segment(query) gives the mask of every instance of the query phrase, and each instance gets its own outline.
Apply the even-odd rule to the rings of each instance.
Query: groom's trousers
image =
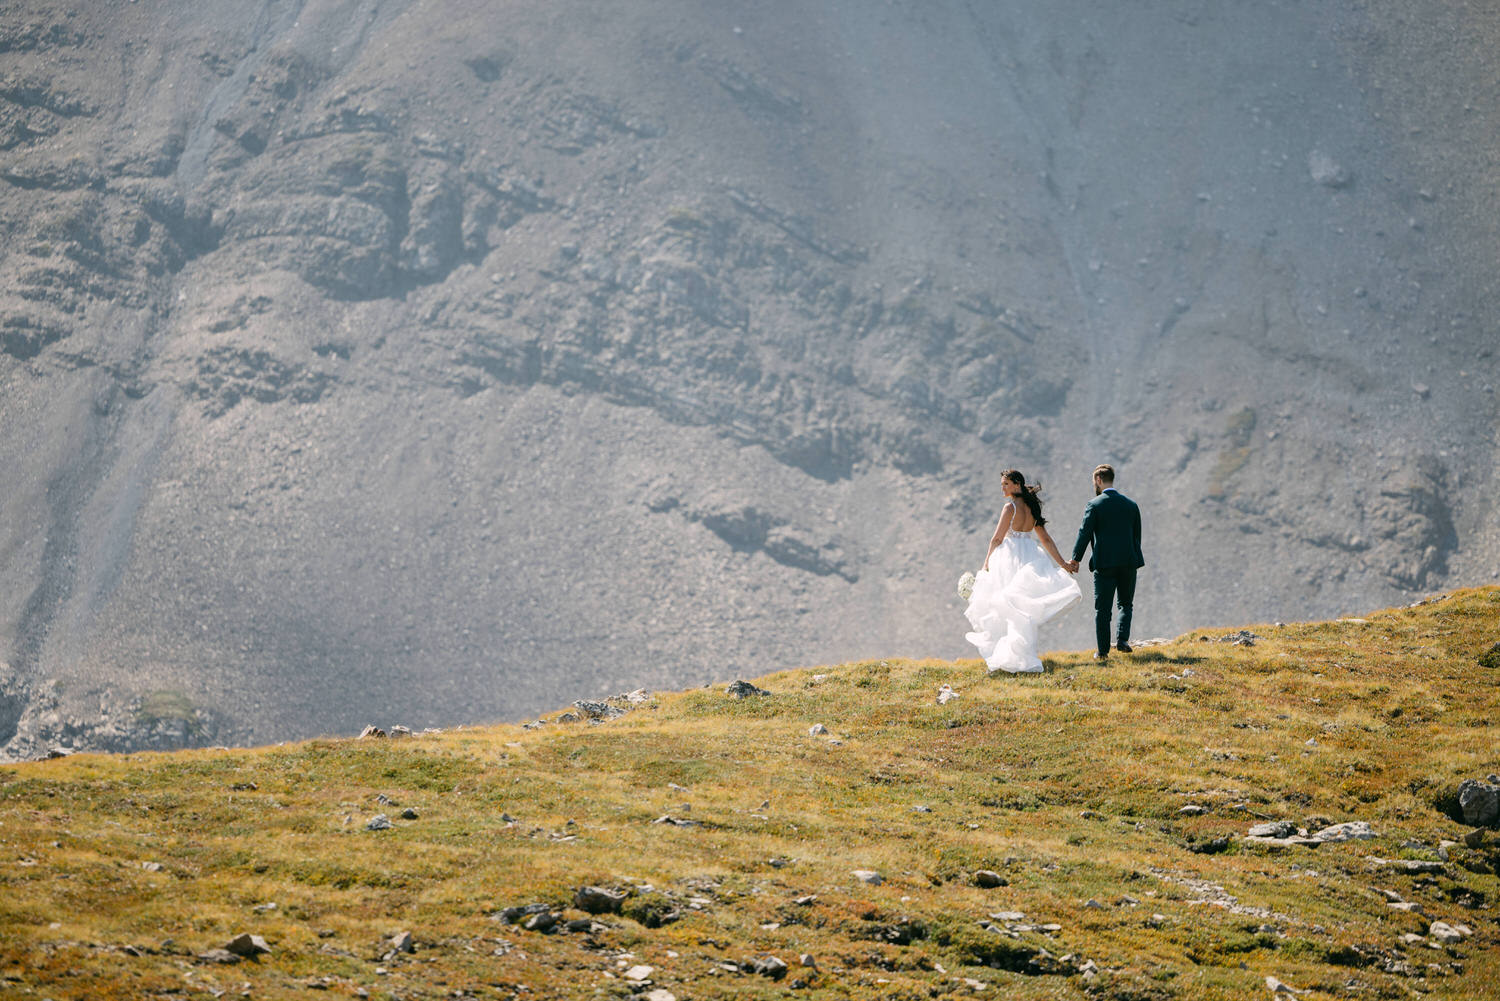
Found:
[[[1120,612],[1116,646],[1129,643],[1133,601],[1136,583],[1137,571],[1134,567],[1095,569],[1093,574],[1094,584],[1096,619],[1096,648],[1100,655],[1107,655],[1110,648],[1110,630],[1112,606],[1117,599]]]

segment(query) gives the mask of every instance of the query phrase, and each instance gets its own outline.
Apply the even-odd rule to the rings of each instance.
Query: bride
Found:
[[[972,593],[965,613],[973,629],[965,638],[978,648],[991,672],[1040,672],[1044,669],[1037,652],[1037,628],[1082,599],[1081,590],[1071,575],[1078,567],[1062,558],[1046,530],[1036,487],[1027,485],[1023,474],[1013,468],[1002,473],[1002,490],[1008,499],[990,543],[983,569],[975,576]]]

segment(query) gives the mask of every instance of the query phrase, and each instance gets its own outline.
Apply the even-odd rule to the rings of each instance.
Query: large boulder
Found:
[[[1474,827],[1495,826],[1500,818],[1500,785],[1476,779],[1469,779],[1461,783],[1458,790],[1458,801],[1465,822]]]

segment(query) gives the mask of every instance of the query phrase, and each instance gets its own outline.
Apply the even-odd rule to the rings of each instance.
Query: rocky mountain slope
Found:
[[[1494,174],[1496,14],[1477,5],[1367,1],[1332,5],[883,3],[794,4],[276,0],[236,5],[19,2],[0,8],[0,580],[0,746],[21,757],[59,741],[93,747],[268,741],[397,715],[419,725],[520,716],[572,692],[697,683],[739,672],[748,652],[788,664],[897,652],[953,656],[965,651],[951,580],[981,558],[1005,466],[1044,481],[1059,538],[1069,538],[1095,462],[1114,461],[1148,516],[1138,629],[1171,634],[1191,623],[1328,614],[1490,576],[1500,557],[1495,511]],[[1058,646],[1088,643],[1088,615],[1078,611],[1052,634]]]

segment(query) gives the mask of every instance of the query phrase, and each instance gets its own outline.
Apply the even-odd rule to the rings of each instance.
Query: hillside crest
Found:
[[[1051,654],[1045,675],[986,678],[980,662],[877,660],[770,674],[749,683],[578,704],[545,722],[366,739],[323,739],[256,749],[84,756],[0,767],[0,982],[8,995],[67,992],[96,997],[242,989],[259,998],[390,994],[410,998],[777,997],[965,997],[992,990],[1017,998],[1243,999],[1281,983],[1305,999],[1366,996],[1487,997],[1500,989],[1499,865],[1493,784],[1500,588],[1483,588],[1342,621],[1195,631],[1100,669],[1078,653]]]

